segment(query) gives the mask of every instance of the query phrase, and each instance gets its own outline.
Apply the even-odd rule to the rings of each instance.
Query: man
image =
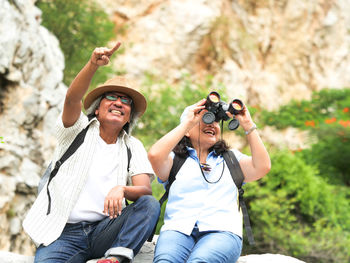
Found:
[[[88,127],[83,144],[60,167],[57,173],[37,198],[23,223],[24,229],[38,247],[35,256],[35,262],[70,262],[74,263],[85,262],[90,259],[99,258],[98,263],[131,262],[152,231],[157,221],[160,211],[158,202],[151,196],[152,192],[150,182],[154,175],[145,150],[141,142],[129,134],[137,118],[145,112],[147,104],[143,95],[134,88],[126,78],[116,77],[88,93],[84,101],[84,106],[87,116],[82,112],[82,100],[89,87],[92,78],[99,67],[108,64],[111,56],[120,47],[118,42],[112,49],[104,48],[95,48],[89,61],[75,78],[67,91],[62,114],[59,119],[57,127],[58,144],[53,157],[54,164],[61,157],[76,137],[84,128]],[[135,201],[130,205],[125,207],[125,199]],[[131,160],[128,153],[128,147],[131,153]]]

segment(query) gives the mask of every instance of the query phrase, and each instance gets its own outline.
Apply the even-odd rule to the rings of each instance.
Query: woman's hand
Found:
[[[124,196],[124,191],[125,187],[123,186],[117,186],[113,188],[112,188],[106,197],[104,203],[104,208],[103,212],[105,215],[109,215],[111,219],[115,218],[121,214],[122,208],[122,203]]]
[[[236,120],[237,119],[244,130],[247,131],[254,125],[254,123],[252,119],[248,109],[245,104],[244,106],[243,104],[243,109],[241,113],[236,115],[235,116]],[[231,118],[233,118],[233,114],[227,111],[226,114]]]
[[[120,42],[117,42],[115,46],[114,47],[110,49],[105,47],[95,48],[95,49],[92,54],[90,60],[92,64],[99,66],[103,66],[108,64],[110,60],[110,58],[117,49],[118,51],[118,49],[121,44]]]
[[[205,112],[205,107],[204,105],[206,101],[206,99],[203,99],[198,102],[186,108],[182,116],[181,117],[181,122],[185,122],[186,120],[189,124],[191,129],[193,127],[201,121],[202,117]]]

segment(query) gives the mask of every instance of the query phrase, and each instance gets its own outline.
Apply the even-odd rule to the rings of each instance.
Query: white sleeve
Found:
[[[248,157],[248,155],[241,153],[239,150],[235,149],[230,149],[235,155],[235,156],[237,159],[239,163],[241,159]]]
[[[151,182],[155,179],[155,175],[147,156],[147,153],[143,145],[139,140],[134,137],[130,136],[130,148],[132,155],[130,162],[130,175],[133,176],[139,174],[144,174],[144,173],[149,175]]]
[[[78,134],[81,131],[88,125],[88,119],[86,115],[82,112],[81,113],[77,121],[72,126],[67,128],[63,126],[62,117],[62,113],[60,114],[58,119],[56,123],[56,133],[58,144],[68,143],[70,146],[70,144]]]

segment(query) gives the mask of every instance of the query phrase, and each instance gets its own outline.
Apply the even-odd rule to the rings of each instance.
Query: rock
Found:
[[[305,262],[289,256],[286,256],[278,254],[262,254],[260,255],[253,255],[241,256],[237,262],[238,263],[307,263]]]
[[[240,257],[237,263],[306,263],[303,261],[301,261],[292,257],[276,254],[263,254],[261,255],[249,255]],[[10,252],[0,251],[0,263],[33,263],[34,257],[32,256],[25,256]],[[152,263],[153,257],[153,252],[154,244],[147,242],[142,248],[138,255],[134,258],[134,263]],[[96,262],[93,260],[91,260],[86,263]]]
[[[28,256],[20,255],[15,253],[3,251],[0,251],[0,262],[3,263],[33,263],[34,259],[34,257],[32,256]]]

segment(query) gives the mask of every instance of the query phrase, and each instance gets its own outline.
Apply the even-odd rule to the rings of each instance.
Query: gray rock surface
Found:
[[[264,254],[260,255],[249,255],[240,257],[237,263],[306,263],[304,262],[292,257],[276,254]],[[32,256],[25,256],[10,252],[0,251],[0,263],[33,263],[34,257]],[[153,252],[154,244],[147,242],[143,247],[139,253],[135,258],[134,263],[152,263],[153,257]],[[91,260],[86,263],[90,263],[95,262]]]

